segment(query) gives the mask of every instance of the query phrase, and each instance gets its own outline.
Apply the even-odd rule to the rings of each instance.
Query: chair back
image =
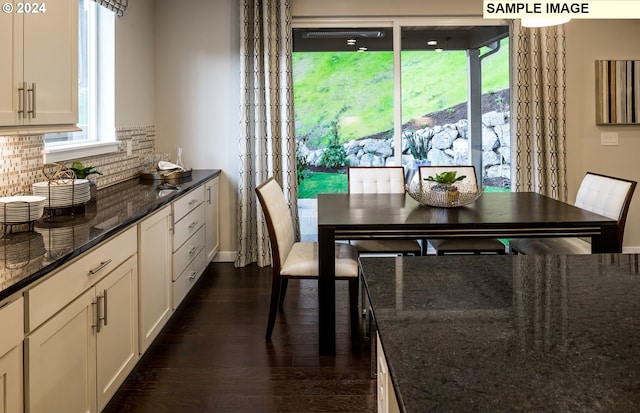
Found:
[[[400,166],[376,167],[348,167],[348,185],[349,193],[361,194],[368,193],[405,193],[405,184],[404,167]]]
[[[634,181],[603,175],[591,172],[587,172],[580,185],[576,198],[575,206],[582,208],[618,221],[618,245],[622,249],[622,243],[627,216],[632,196],[637,183]]]
[[[478,189],[477,180],[474,166],[462,165],[456,166],[420,166],[419,171],[419,177],[421,185],[427,177],[434,176],[441,173],[451,171],[456,171],[458,176],[466,176],[460,183],[467,189],[471,191],[477,191]]]
[[[273,267],[279,271],[295,242],[295,235],[294,226],[289,207],[282,190],[280,186],[274,178],[272,176],[255,189],[266,220],[271,246]]]

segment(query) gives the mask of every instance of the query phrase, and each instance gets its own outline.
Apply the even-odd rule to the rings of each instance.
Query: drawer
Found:
[[[137,231],[135,226],[82,254],[77,260],[57,271],[44,281],[26,292],[26,306],[27,330],[31,331],[49,318],[126,260],[137,252]]]
[[[195,209],[188,214],[181,220],[174,225],[173,246],[173,252],[177,251],[188,239],[200,229],[205,222],[205,208],[203,203],[200,203]]]
[[[206,255],[203,248],[196,257],[173,283],[173,309],[177,308],[181,302],[198,279],[203,272],[206,266]]]
[[[205,193],[204,186],[201,186],[183,196],[173,202],[174,223],[178,222],[184,217],[197,207],[204,202],[205,197]]]
[[[0,339],[0,358],[22,341],[24,337],[24,310],[23,299],[21,296],[19,299],[8,304],[0,308],[0,330],[1,334]],[[2,392],[0,388],[0,396]]]
[[[198,254],[205,246],[205,230],[203,226],[200,226],[200,229],[181,246],[173,255],[173,279],[176,280],[188,265]]]

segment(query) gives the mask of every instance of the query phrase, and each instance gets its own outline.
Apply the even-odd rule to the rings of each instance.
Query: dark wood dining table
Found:
[[[335,329],[335,271],[334,242],[340,240],[376,238],[402,239],[459,238],[590,237],[593,253],[619,253],[623,250],[617,239],[617,221],[537,193],[525,192],[497,192],[485,193],[470,205],[452,208],[444,208],[421,205],[407,194],[318,194],[319,280],[318,284],[319,316],[319,354],[324,355],[334,355],[336,350]]]

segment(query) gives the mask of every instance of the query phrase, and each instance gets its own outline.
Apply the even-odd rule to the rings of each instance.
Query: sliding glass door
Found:
[[[418,165],[475,165],[480,184],[487,188],[508,189],[510,180],[509,97],[509,54],[507,26],[481,26],[461,23],[442,25],[407,23],[401,20],[376,23],[332,22],[295,23],[293,63],[295,100],[294,104],[300,190],[300,198],[314,198],[316,193],[346,191],[346,167],[351,166],[371,166],[404,165],[409,180]]]

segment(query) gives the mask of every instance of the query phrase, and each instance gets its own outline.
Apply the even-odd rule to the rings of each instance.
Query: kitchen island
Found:
[[[447,412],[455,413],[546,412],[637,412],[640,407],[640,275],[638,255],[598,254],[579,256],[473,256],[362,258],[365,285],[379,339],[400,411],[408,413]]]
[[[178,187],[163,189],[162,181],[136,178],[98,190],[96,198],[85,205],[67,209],[63,213],[45,211],[44,217],[35,222],[34,230],[3,235],[0,239],[0,257],[3,265],[0,265],[0,301],[20,291],[97,245],[197,187],[220,174],[221,170],[193,170],[190,177],[168,181]]]

